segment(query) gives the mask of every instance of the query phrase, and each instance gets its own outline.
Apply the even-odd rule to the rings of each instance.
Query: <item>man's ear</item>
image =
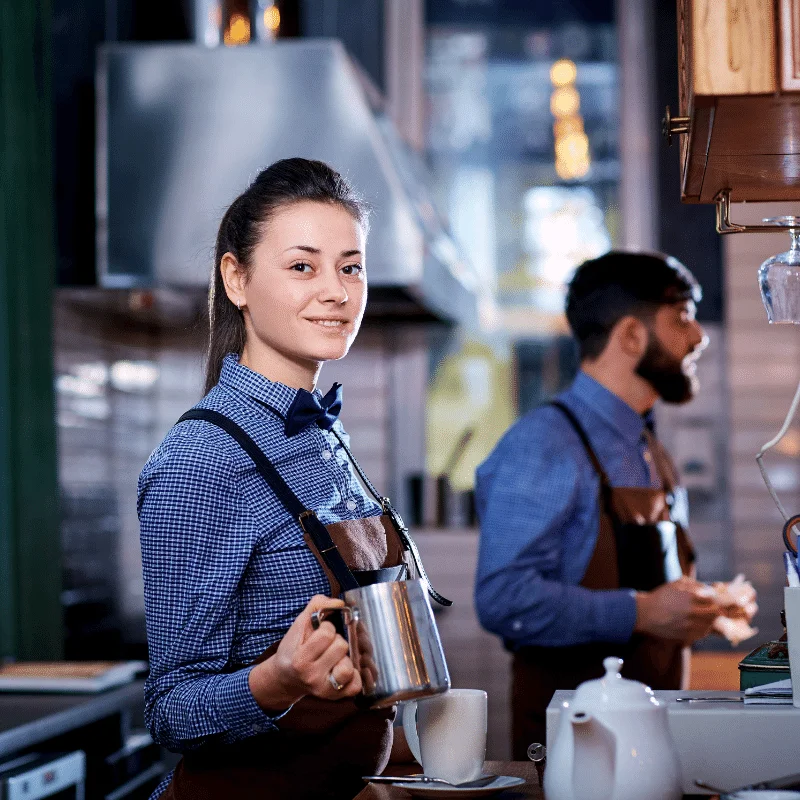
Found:
[[[621,352],[638,362],[646,351],[649,339],[649,331],[645,323],[637,317],[629,315],[620,319],[612,329],[611,336],[615,338],[617,346]]]

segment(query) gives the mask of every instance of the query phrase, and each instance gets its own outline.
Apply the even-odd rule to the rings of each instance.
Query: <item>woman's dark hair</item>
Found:
[[[577,269],[569,284],[566,303],[566,316],[579,347],[581,360],[597,358],[605,348],[612,329],[621,318],[630,315],[648,321],[661,305],[691,300],[698,303],[702,296],[701,287],[688,269],[676,259],[668,255],[611,251],[600,257],[584,262]]]
[[[227,253],[231,253],[245,272],[248,281],[252,267],[252,255],[269,220],[277,211],[298,202],[309,201],[337,204],[350,213],[362,226],[366,234],[368,230],[368,206],[341,175],[323,162],[298,158],[279,160],[260,172],[244,192],[235,199],[224,215],[220,224],[215,250],[214,269],[210,285],[209,302],[209,339],[207,357],[205,392],[207,392],[218,382],[224,357],[229,353],[241,355],[245,342],[245,325],[242,313],[227,297],[220,269],[222,258]]]

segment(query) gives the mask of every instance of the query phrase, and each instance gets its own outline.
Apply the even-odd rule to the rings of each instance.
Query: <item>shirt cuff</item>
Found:
[[[598,630],[596,640],[618,643],[624,643],[629,641],[633,634],[636,620],[636,593],[630,590],[617,590],[613,591],[602,591],[596,592]]]
[[[240,739],[276,729],[276,721],[286,714],[289,708],[277,714],[269,714],[260,707],[253,696],[249,684],[249,674],[253,667],[239,670],[227,676],[218,684],[216,695],[219,711],[225,726],[234,739]]]

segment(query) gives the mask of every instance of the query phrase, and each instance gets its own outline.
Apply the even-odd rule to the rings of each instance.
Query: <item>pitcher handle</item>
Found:
[[[332,614],[337,612],[343,614],[343,620],[345,625],[349,624],[353,617],[353,613],[351,608],[347,606],[341,606],[337,607],[328,607],[317,610],[311,614],[311,624],[313,629],[317,630],[325,619]]]
[[[344,625],[348,627],[348,653],[355,670],[361,674],[362,668],[361,648],[366,644],[363,640],[359,642],[358,634],[355,626],[350,627],[353,622],[358,623],[359,615],[357,611],[348,606],[322,608],[312,613],[311,618],[312,629],[317,630],[325,619],[330,615],[336,613],[341,613]],[[362,673],[362,682],[366,678]]]

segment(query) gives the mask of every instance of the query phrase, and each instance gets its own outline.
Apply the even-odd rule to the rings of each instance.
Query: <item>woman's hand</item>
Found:
[[[356,695],[362,690],[361,680],[348,655],[348,644],[329,621],[324,621],[316,631],[312,628],[311,615],[319,609],[344,606],[344,602],[316,594],[296,619],[281,641],[275,654],[252,669],[249,676],[250,689],[258,704],[267,711],[284,710],[308,694],[325,699],[336,700]]]

